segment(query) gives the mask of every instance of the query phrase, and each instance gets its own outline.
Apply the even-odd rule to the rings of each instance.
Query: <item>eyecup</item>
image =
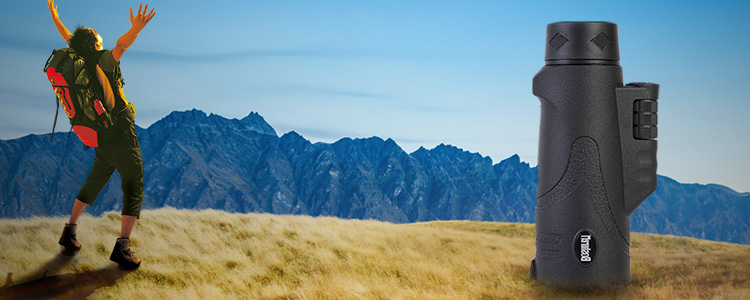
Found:
[[[609,22],[559,22],[548,24],[547,29],[545,59],[547,65],[574,64],[596,64],[619,65],[619,47],[617,25]]]

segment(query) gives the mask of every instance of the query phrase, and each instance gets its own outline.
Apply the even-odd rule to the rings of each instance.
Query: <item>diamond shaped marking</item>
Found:
[[[569,41],[566,37],[564,37],[561,33],[557,32],[549,42],[551,46],[557,50]]]
[[[596,46],[602,50],[604,50],[608,48],[613,42],[612,41],[605,33],[602,32],[592,39],[591,40]]]

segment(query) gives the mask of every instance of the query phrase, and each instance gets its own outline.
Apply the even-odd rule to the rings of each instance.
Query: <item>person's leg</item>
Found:
[[[102,145],[95,150],[95,157],[93,166],[86,180],[78,194],[71,214],[70,221],[75,223],[85,207],[88,205],[94,205],[95,202],[98,195],[106,185],[115,169],[115,165],[110,158],[111,154],[110,150],[104,145]]]
[[[87,203],[81,201],[77,199],[76,199],[74,204],[70,218],[68,224],[72,225],[77,224],[77,221],[80,216],[86,207]]]
[[[129,238],[138,216],[122,215],[121,226],[121,237],[117,239],[115,246],[110,257],[110,260],[117,263],[122,269],[129,270],[137,269],[140,265],[140,259],[136,258],[133,252],[131,252],[130,245],[130,240]]]
[[[108,150],[97,148],[93,167],[89,174],[74,203],[68,223],[64,227],[63,232],[59,240],[59,244],[63,246],[68,252],[76,252],[81,249],[81,245],[77,240],[76,232],[78,219],[84,210],[88,205],[93,205],[99,193],[105,186],[114,170],[114,166],[111,161],[107,158]]]
[[[130,249],[130,238],[135,222],[139,217],[143,199],[143,186],[144,176],[142,160],[140,148],[134,125],[131,119],[124,119],[122,124],[117,125],[121,128],[116,128],[117,132],[113,156],[116,167],[122,178],[123,204],[121,226],[121,236],[117,241],[110,258],[110,260],[118,263],[121,268],[131,270],[138,268],[140,264],[140,259],[136,258]]]
[[[127,216],[132,216],[139,219],[141,207],[143,202],[144,184],[144,175],[142,159],[139,142],[132,121],[126,119],[127,122],[118,137],[117,143],[117,147],[113,148],[114,156],[114,163],[122,179],[121,187],[123,192],[123,205],[122,209],[123,221],[125,221]]]
[[[131,234],[137,218],[136,216],[122,215],[121,228],[121,233],[120,238],[129,238]]]

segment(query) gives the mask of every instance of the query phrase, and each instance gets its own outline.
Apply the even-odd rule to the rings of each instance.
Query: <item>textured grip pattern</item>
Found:
[[[638,100],[634,102],[633,109],[633,135],[635,139],[647,140],[656,139],[657,137],[657,113],[658,109],[656,100],[652,100]]]
[[[617,248],[621,250],[624,254],[629,255],[629,244],[615,220],[615,217],[610,205],[605,188],[603,175],[601,170],[600,155],[599,148],[595,140],[589,137],[579,137],[571,146],[570,156],[566,171],[561,179],[552,190],[538,198],[537,204],[537,208],[540,209],[556,204],[562,201],[568,201],[575,200],[571,196],[579,185],[585,184],[589,185],[591,197],[598,216],[603,224],[610,238],[614,241]],[[568,205],[576,205],[569,203]]]

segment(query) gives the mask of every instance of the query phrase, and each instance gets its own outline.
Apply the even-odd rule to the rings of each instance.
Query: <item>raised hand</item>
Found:
[[[130,19],[133,27],[139,30],[145,27],[146,25],[156,14],[154,11],[154,7],[147,15],[146,12],[148,9],[148,4],[146,4],[144,8],[142,2],[139,6],[138,11],[136,16],[133,15],[132,6],[130,9]],[[47,0],[50,1],[52,0]]]
[[[69,42],[72,35],[69,31],[62,23],[59,18],[59,16],[57,12],[57,6],[55,5],[53,0],[48,0],[48,8],[49,6],[50,13],[58,31],[62,37],[67,41],[65,42]]]
[[[132,7],[130,9],[130,18],[132,26],[130,30],[118,39],[116,46],[112,49],[112,54],[115,60],[119,61],[123,54],[135,41],[139,33],[155,15],[154,8],[147,15],[148,7],[148,3],[144,8],[142,2],[139,6],[137,14],[134,17]]]
[[[57,11],[57,6],[55,5],[53,0],[49,0],[47,1],[48,3],[49,9],[53,19],[59,19],[59,17]]]

